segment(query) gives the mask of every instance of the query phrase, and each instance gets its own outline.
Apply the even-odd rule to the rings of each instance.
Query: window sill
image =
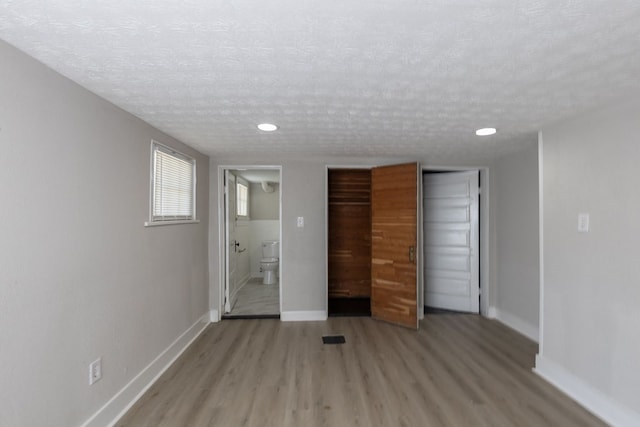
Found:
[[[186,220],[164,221],[152,221],[154,222],[149,221],[145,222],[143,226],[148,227],[162,226],[169,225],[190,224],[195,224],[200,223],[200,220],[195,219],[197,220]]]

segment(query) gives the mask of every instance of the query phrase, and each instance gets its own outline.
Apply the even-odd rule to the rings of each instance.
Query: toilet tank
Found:
[[[263,258],[278,258],[279,256],[279,242],[277,241],[263,241],[262,244],[262,254]]]

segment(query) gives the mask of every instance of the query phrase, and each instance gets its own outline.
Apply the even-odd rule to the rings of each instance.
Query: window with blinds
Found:
[[[157,142],[152,142],[152,181],[151,222],[195,220],[195,159],[189,157]]]

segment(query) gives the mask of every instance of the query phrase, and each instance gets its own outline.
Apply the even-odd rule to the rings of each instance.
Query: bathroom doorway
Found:
[[[277,166],[220,166],[219,173],[222,189],[219,202],[222,240],[220,266],[222,281],[220,300],[222,318],[279,318],[281,303],[280,271],[282,262],[279,247],[281,235],[281,168]]]

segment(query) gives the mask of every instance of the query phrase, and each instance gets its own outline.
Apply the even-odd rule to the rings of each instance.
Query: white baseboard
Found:
[[[327,315],[326,311],[282,311],[281,314],[281,321],[327,321]]]
[[[488,312],[487,317],[493,319],[497,318],[497,308],[493,306],[490,306],[488,310]]]
[[[126,385],[118,392],[100,409],[81,426],[84,427],[96,427],[113,426],[153,384],[189,346],[204,330],[209,323],[210,313],[206,313],[182,334]]]
[[[623,427],[640,426],[640,413],[634,411],[612,399],[597,389],[588,384],[558,364],[541,355],[537,355],[535,368],[532,370],[537,374],[566,394],[595,415],[611,426]]]
[[[211,309],[209,313],[209,321],[212,323],[216,323],[220,321],[220,317],[219,312],[217,309]]]
[[[501,310],[493,306],[490,310],[490,315],[493,308],[493,316],[489,316],[496,319],[507,326],[534,341],[539,343],[539,328],[537,326],[525,321],[519,317],[507,312]]]

